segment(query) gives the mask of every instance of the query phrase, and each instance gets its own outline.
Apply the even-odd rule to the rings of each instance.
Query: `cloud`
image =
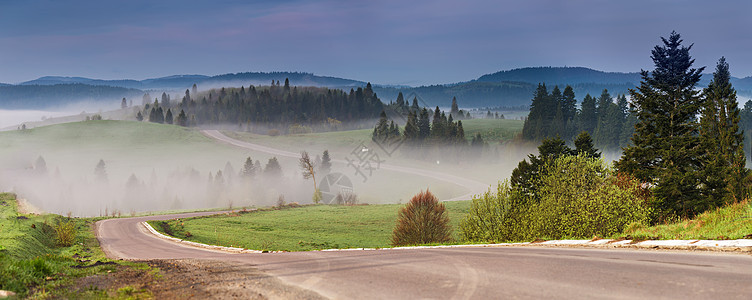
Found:
[[[744,1],[728,2],[721,6],[706,1],[542,1],[370,1],[132,1],[113,4],[109,1],[47,1],[12,2],[0,5],[0,68],[10,71],[0,74],[0,82],[17,82],[51,74],[88,76],[102,78],[142,78],[185,73],[215,74],[245,71],[304,71],[383,83],[433,84],[469,80],[489,72],[518,67],[546,65],[578,65],[609,71],[633,71],[652,67],[649,50],[673,29],[679,31],[688,43],[696,43],[693,53],[699,65],[712,65],[722,54],[729,58],[735,76],[752,76],[752,63],[746,50],[752,47],[752,36],[746,29],[752,27],[752,19],[746,16],[752,5]]]

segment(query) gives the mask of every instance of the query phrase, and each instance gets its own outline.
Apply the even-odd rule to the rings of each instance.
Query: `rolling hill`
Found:
[[[48,76],[14,85],[0,85],[0,108],[45,108],[83,99],[105,101],[117,101],[123,97],[137,99],[147,91],[158,94],[164,91],[179,95],[195,83],[201,89],[229,86],[268,85],[273,81],[283,82],[288,77],[291,85],[324,87],[346,89],[365,86],[366,82],[355,80],[297,72],[243,72],[211,76],[199,75],[178,75],[140,80],[105,80],[80,77],[70,77]],[[550,89],[557,85],[562,88],[567,85],[573,86],[577,99],[581,99],[587,94],[598,96],[603,89],[608,89],[611,95],[627,94],[629,89],[639,85],[641,77],[639,73],[606,72],[582,67],[529,67],[502,71],[484,75],[470,81],[451,84],[414,87],[400,86],[385,86],[374,84],[374,90],[384,102],[394,101],[401,91],[408,101],[417,96],[423,105],[448,107],[453,97],[457,97],[460,106],[464,108],[485,107],[515,107],[528,105],[538,83],[545,83]],[[732,76],[732,83],[738,92],[741,103],[752,96],[752,77],[738,78]],[[712,77],[712,74],[704,74],[698,87],[705,87]]]

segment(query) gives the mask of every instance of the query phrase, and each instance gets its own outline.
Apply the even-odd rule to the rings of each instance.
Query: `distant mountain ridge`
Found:
[[[110,86],[146,90],[180,90],[190,88],[193,84],[210,86],[236,83],[240,85],[268,85],[273,80],[283,82],[287,77],[292,85],[337,87],[346,86],[365,86],[366,82],[334,77],[315,75],[311,73],[293,72],[243,72],[241,73],[231,73],[212,76],[200,75],[176,75],[140,80],[106,80],[77,77],[47,76],[18,84],[21,85],[50,85],[78,83],[82,84]]]
[[[394,101],[400,91],[410,102],[414,96],[419,98],[424,105],[448,107],[453,97],[457,97],[460,107],[469,107],[528,106],[538,83],[545,83],[550,90],[557,85],[562,89],[567,85],[571,85],[574,89],[577,99],[582,99],[587,93],[597,97],[603,89],[608,89],[611,95],[627,94],[629,89],[639,85],[641,78],[640,73],[605,72],[584,67],[530,67],[502,71],[483,75],[474,80],[451,84],[414,87],[373,84],[373,89],[384,102]],[[22,107],[27,104],[30,108],[52,105],[60,102],[94,98],[101,101],[117,101],[123,97],[131,99],[138,93],[171,91],[179,95],[196,83],[200,90],[225,86],[269,85],[273,81],[283,82],[287,77],[292,85],[324,87],[346,89],[364,87],[367,82],[328,76],[322,76],[301,72],[243,72],[210,76],[202,75],[177,75],[140,80],[106,80],[75,77],[48,76],[14,85],[0,85],[0,107]],[[732,77],[732,83],[741,97],[752,98],[752,77],[738,78]],[[712,74],[704,74],[698,87],[705,87],[712,77]],[[78,85],[74,87],[65,87],[72,84]]]
[[[639,73],[604,72],[583,67],[528,67],[502,71],[481,76],[474,81],[487,82],[500,82],[509,81],[513,82],[544,83],[548,85],[563,84],[568,84],[570,85],[588,83],[611,84],[623,84],[630,83],[634,85],[640,82],[641,77]]]

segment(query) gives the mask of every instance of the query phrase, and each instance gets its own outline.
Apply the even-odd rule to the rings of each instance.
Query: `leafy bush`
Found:
[[[412,197],[406,206],[400,209],[396,227],[393,232],[392,239],[392,245],[396,246],[405,245],[414,245],[432,243],[441,243],[450,241],[452,232],[444,204],[439,202],[438,199],[429,191],[427,190]]]
[[[76,225],[74,220],[66,220],[68,221],[59,220],[53,228],[55,232],[56,241],[58,246],[68,247],[74,244],[76,237]]]
[[[511,189],[508,180],[498,184],[496,194],[489,191],[484,194],[473,197],[469,213],[465,217],[460,223],[461,236],[466,240],[488,242],[517,241],[526,239],[528,234],[526,206],[519,202],[522,198],[519,194],[511,195],[515,192]]]
[[[532,207],[531,222],[533,232],[540,238],[558,239],[565,238],[589,238],[595,236],[609,236],[619,233],[630,223],[649,223],[651,210],[639,188],[639,181],[633,180],[625,184],[624,180],[613,176],[613,171],[599,159],[580,156],[563,156],[547,164],[547,171],[540,180],[541,201]]]
[[[580,156],[565,155],[548,162],[537,180],[531,184],[536,186],[539,199],[511,188],[507,182],[499,183],[496,194],[489,192],[473,199],[470,211],[460,225],[463,238],[470,241],[495,242],[530,240],[538,238],[551,239],[576,238],[590,238],[594,236],[611,236],[623,231],[629,224],[647,224],[651,221],[652,211],[649,204],[652,198],[641,186],[639,181],[625,176],[615,176],[611,168],[605,165],[601,159]]]

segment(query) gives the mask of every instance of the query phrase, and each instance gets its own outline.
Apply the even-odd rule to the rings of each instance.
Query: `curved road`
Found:
[[[488,190],[490,184],[485,184],[477,181],[449,174],[442,173],[415,168],[386,164],[380,164],[380,169],[388,170],[408,174],[421,176],[435,179],[464,187],[469,191],[468,193],[451,199],[444,199],[444,201],[466,200],[470,200],[472,196],[484,193]],[[269,147],[242,141],[231,138],[223,134],[217,130],[202,130],[201,132],[206,136],[215,139],[224,143],[243,148],[267,153],[280,156],[295,158],[300,158],[300,153],[293,152]],[[334,163],[348,164],[346,160],[332,159]]]
[[[213,214],[218,212],[200,212],[181,214],[104,220],[97,222],[97,236],[104,251],[111,258],[134,259],[156,259],[189,258],[221,260],[253,266],[289,283],[313,290],[327,297],[342,299],[398,299],[431,298],[453,299],[490,298],[615,298],[748,299],[752,291],[752,256],[745,254],[730,254],[706,252],[678,252],[639,250],[612,250],[522,247],[490,247],[332,251],[233,254],[191,247],[158,238],[147,231],[141,223],[146,220],[171,219]],[[453,178],[409,168],[401,169],[395,166],[395,170],[420,173],[441,180]],[[221,133],[217,138],[229,143],[245,143],[223,139]],[[282,150],[265,148],[281,156]],[[216,132],[206,131],[206,135],[215,136]],[[294,158],[298,154],[289,152]]]
[[[616,250],[516,247],[363,250],[233,254],[196,248],[161,239],[147,232],[140,222],[152,219],[179,218],[211,214],[199,213],[103,220],[97,223],[97,236],[108,257],[128,259],[158,259],[183,258],[212,259],[250,265],[292,284],[315,291],[330,298],[347,299],[398,299],[431,298],[453,299],[516,298],[609,298],[748,299],[752,292],[752,257],[746,254],[729,254],[706,252],[677,252],[642,250]]]

